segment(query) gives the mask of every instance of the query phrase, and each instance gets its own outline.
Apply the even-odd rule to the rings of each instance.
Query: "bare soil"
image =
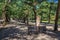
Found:
[[[46,26],[46,31],[44,31],[44,30],[42,31],[41,29],[40,32],[38,34],[31,34],[31,35],[28,35],[28,26],[23,23],[17,23],[17,24],[8,24],[8,25],[4,26],[4,28],[2,28],[3,26],[0,25],[1,29],[0,29],[0,40],[60,40],[60,31],[57,31],[55,32],[53,30],[54,25],[51,24],[43,24],[43,23],[41,23],[41,26],[44,25]],[[43,28],[42,29],[43,29]],[[44,31],[44,32],[43,31]]]

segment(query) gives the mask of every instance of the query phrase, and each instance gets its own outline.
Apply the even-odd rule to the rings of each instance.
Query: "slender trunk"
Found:
[[[26,25],[29,25],[28,20],[29,10],[26,10],[26,18],[25,16],[26,22],[25,21]]]
[[[48,21],[49,24],[50,22],[50,17],[51,9],[51,5],[50,3],[49,13],[48,18],[49,16]]]
[[[50,12],[49,15],[48,23],[50,23]]]
[[[34,17],[35,21],[36,24],[36,18],[37,14],[34,8],[33,9],[35,19]]]
[[[26,25],[28,25],[28,13],[26,16]]]
[[[57,31],[58,29],[58,19],[59,15],[60,11],[59,13],[60,9],[60,0],[58,0],[58,5],[56,14],[55,21],[54,31]]]
[[[26,18],[24,16],[23,21],[24,24],[26,19]]]
[[[9,22],[10,20],[10,18],[8,14],[6,12],[6,22]]]
[[[41,13],[41,23],[43,18],[43,13]]]

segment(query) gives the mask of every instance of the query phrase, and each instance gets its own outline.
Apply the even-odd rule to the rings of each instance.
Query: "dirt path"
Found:
[[[46,32],[43,33],[41,32],[38,35],[35,35],[36,34],[28,35],[28,26],[24,25],[24,24],[19,24],[19,25],[12,26],[10,25],[10,27],[4,28],[0,30],[0,40],[60,40],[60,32],[54,32],[52,30],[46,30]],[[41,31],[41,30],[40,31]]]

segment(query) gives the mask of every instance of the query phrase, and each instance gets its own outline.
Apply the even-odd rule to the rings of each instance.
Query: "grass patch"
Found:
[[[54,21],[50,21],[51,24],[54,24],[56,22]],[[48,21],[41,21],[44,22],[48,23]],[[59,24],[60,24],[59,20],[58,23]]]

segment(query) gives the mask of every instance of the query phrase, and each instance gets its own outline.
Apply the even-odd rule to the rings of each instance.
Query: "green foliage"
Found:
[[[18,19],[21,19],[26,16],[26,14],[28,14],[29,15],[29,19],[32,19],[33,20],[34,19],[34,13],[32,9],[33,9],[33,6],[32,5],[33,5],[33,3],[36,1],[38,3],[35,5],[35,8],[36,8],[36,13],[37,13],[37,15],[40,15],[41,16],[42,15],[43,18],[43,22],[45,20],[48,21],[48,15],[49,15],[50,6],[51,6],[51,12],[50,12],[50,15],[51,15],[51,20],[55,20],[53,18],[55,18],[56,9],[57,9],[57,3],[55,3],[53,2],[53,5],[46,0],[43,0],[41,1],[41,0],[11,0],[10,4],[9,3],[7,8],[8,8],[8,15],[13,18],[18,18]],[[3,9],[3,7],[5,5],[4,2],[5,2],[5,0],[0,0],[0,18],[2,16],[2,9]],[[28,2],[29,3],[29,5],[25,4],[24,2]],[[29,12],[27,13],[27,12],[25,12],[27,9]],[[29,13],[29,14],[28,14]]]

